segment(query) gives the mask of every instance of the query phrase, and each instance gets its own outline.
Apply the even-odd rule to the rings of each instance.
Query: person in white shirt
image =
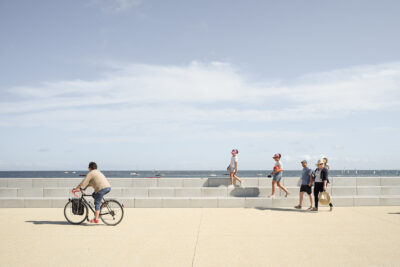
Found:
[[[240,182],[240,186],[242,183],[242,181],[237,177],[238,165],[238,156],[237,158],[238,151],[237,149],[233,149],[231,152],[232,156],[231,161],[227,169],[230,175],[230,180],[231,186],[234,186],[234,179],[235,179]]]

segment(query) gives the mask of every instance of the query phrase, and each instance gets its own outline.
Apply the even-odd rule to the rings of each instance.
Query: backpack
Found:
[[[75,215],[83,215],[84,213],[84,205],[81,199],[72,199],[72,213]]]

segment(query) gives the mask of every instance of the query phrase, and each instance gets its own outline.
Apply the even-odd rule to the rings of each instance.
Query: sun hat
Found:
[[[330,196],[328,192],[324,191],[322,192],[320,192],[318,196],[319,203],[323,205],[328,205],[330,202]]]
[[[240,152],[236,149],[234,149],[233,148],[232,153],[234,153],[238,154]]]
[[[318,161],[316,165],[318,166],[320,164],[325,164],[323,160],[321,159],[319,160]]]
[[[276,153],[277,154],[273,154],[275,155],[271,158],[280,158],[281,157],[280,154]]]

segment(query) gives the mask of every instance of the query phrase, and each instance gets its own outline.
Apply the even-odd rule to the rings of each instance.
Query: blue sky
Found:
[[[89,161],[97,161],[102,169],[183,169],[224,169],[229,162],[231,148],[239,148],[240,169],[270,169],[273,164],[271,156],[280,151],[286,169],[298,169],[303,158],[314,162],[323,155],[329,157],[333,169],[399,169],[400,147],[398,140],[400,105],[400,3],[396,1],[182,1],[88,0],[84,1],[0,1],[0,70],[2,74],[0,81],[0,170],[52,170],[85,169]]]

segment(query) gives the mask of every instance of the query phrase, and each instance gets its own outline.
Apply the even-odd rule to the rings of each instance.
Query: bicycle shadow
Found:
[[[93,224],[83,223],[78,225],[70,224],[69,222],[65,221],[43,221],[33,220],[24,221],[27,223],[31,223],[35,225],[62,225],[79,226],[101,226],[99,225],[105,226],[102,224]]]

